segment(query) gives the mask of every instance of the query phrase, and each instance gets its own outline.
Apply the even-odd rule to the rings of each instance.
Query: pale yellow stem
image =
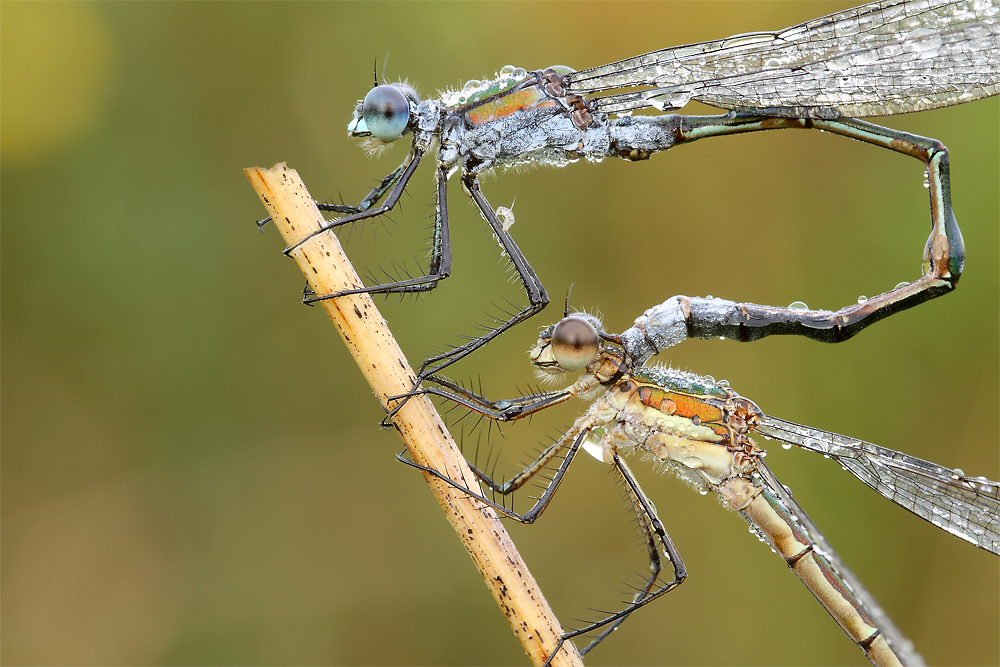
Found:
[[[561,627],[493,509],[427,473],[424,477],[533,664],[543,665],[560,638]],[[287,245],[295,248],[291,253],[317,294],[333,293],[363,286],[332,231],[306,238],[321,227],[323,218],[296,172],[282,163],[269,170],[256,167],[244,170]],[[416,377],[368,293],[321,301],[383,407],[387,407],[387,397],[404,394],[412,388]],[[472,488],[478,488],[474,476],[428,397],[418,395],[407,402],[392,419],[414,461]],[[568,642],[551,661],[554,666],[583,665],[577,650]]]

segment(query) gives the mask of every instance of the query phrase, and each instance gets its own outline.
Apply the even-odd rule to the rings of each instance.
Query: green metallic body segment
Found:
[[[456,110],[461,111],[478,105],[492,97],[499,95],[508,91],[522,83],[525,79],[502,78],[495,81],[485,89],[477,91],[467,98]]]
[[[542,89],[535,85],[501,95],[480,104],[468,108],[464,113],[465,121],[471,126],[483,125],[501,119],[521,110],[552,107],[557,105],[556,101],[545,93]]]
[[[725,400],[730,397],[730,393],[710,378],[687,372],[682,372],[665,366],[654,365],[632,370],[633,378],[672,390],[692,395]]]

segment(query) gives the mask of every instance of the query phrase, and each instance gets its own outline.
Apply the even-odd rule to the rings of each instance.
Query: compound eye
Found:
[[[571,316],[563,319],[554,327],[551,338],[551,348],[553,356],[559,366],[567,370],[572,371],[583,369],[597,358],[600,350],[598,333],[594,326],[584,318]]]
[[[399,138],[406,129],[410,114],[409,103],[406,95],[398,87],[390,85],[380,85],[369,91],[362,104],[362,116],[369,132],[375,137],[384,141],[392,141]]]

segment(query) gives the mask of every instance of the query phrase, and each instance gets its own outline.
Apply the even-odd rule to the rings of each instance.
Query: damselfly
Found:
[[[613,631],[629,614],[679,585],[687,577],[686,568],[655,510],[622,456],[637,451],[702,492],[715,492],[725,506],[739,512],[763,541],[767,541],[875,665],[922,664],[921,658],[827,543],[821,533],[764,462],[765,453],[750,436],[754,434],[829,457],[885,497],[952,534],[993,553],[1000,554],[1000,484],[866,442],[767,416],[752,402],[736,394],[726,382],[645,363],[650,356],[688,336],[690,314],[696,311],[704,322],[715,321],[722,331],[741,306],[724,300],[675,297],[645,313],[632,328],[619,335],[607,334],[595,316],[569,312],[557,325],[544,329],[529,356],[541,374],[586,373],[567,389],[493,402],[443,378],[431,377],[439,385],[421,391],[441,396],[497,421],[514,421],[576,396],[595,400],[589,410],[523,471],[501,484],[474,468],[481,482],[494,492],[506,495],[515,491],[562,455],[558,469],[533,507],[521,515],[431,470],[418,466],[492,505],[505,515],[530,524],[545,510],[578,451],[583,448],[615,470],[635,513],[649,557],[650,574],[630,604],[606,618],[565,634],[564,640],[604,628],[584,653]],[[660,579],[668,561],[672,576]]]
[[[599,161],[608,156],[640,161],[659,151],[703,138],[779,128],[812,128],[838,134],[915,157],[926,165],[931,206],[931,233],[923,253],[921,278],[819,318],[790,308],[772,309],[767,325],[746,335],[795,334],[826,341],[844,340],[873,322],[954,289],[964,266],[964,247],[951,207],[947,149],[938,141],[856,120],[852,117],[891,115],[958,104],[996,94],[1000,64],[1000,6],[996,0],[885,0],[813,20],[781,31],[757,33],[667,49],[577,72],[562,66],[533,71],[507,65],[493,79],[469,81],[461,90],[444,92],[439,99],[421,101],[414,89],[403,83],[376,85],[356,107],[348,135],[366,138],[374,149],[410,134],[412,141],[407,157],[355,206],[317,202],[320,209],[346,215],[327,221],[324,231],[392,211],[423,157],[435,151],[435,213],[429,267],[425,275],[365,286],[335,294],[307,295],[307,303],[350,293],[411,293],[431,290],[452,271],[446,180],[455,173],[492,230],[523,285],[529,304],[500,318],[482,335],[424,361],[419,375],[435,373],[541,310],[549,301],[545,288],[480,188],[479,176],[494,169],[536,164],[560,166],[579,160]],[[632,115],[635,110],[669,111],[683,106],[691,99],[732,111],[719,116]]]

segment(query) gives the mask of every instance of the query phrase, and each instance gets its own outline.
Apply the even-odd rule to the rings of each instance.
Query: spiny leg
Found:
[[[579,393],[576,383],[567,389],[520,396],[514,399],[493,401],[443,377],[429,375],[419,379],[418,383],[427,380],[447,389],[436,387],[417,387],[406,394],[387,397],[387,401],[400,401],[387,414],[382,423],[383,428],[388,428],[392,417],[411,396],[424,394],[445,398],[455,403],[494,421],[507,422],[529,416],[543,409],[564,402]]]
[[[582,635],[602,627],[608,626],[580,652],[582,656],[595,647],[617,628],[631,613],[677,587],[686,579],[687,575],[683,561],[658,516],[654,506],[642,490],[630,469],[618,454],[614,452],[612,462],[615,471],[619,474],[640,528],[649,558],[650,574],[645,583],[626,608],[592,624],[563,635],[563,641]],[[663,553],[671,563],[674,574],[672,581],[658,583],[662,567],[662,562],[659,545],[663,546]]]
[[[447,205],[447,176],[443,167],[438,166],[435,173],[436,179],[435,222],[432,243],[432,254],[429,269],[426,275],[393,282],[361,287],[322,295],[305,296],[302,303],[313,303],[319,301],[357,293],[411,293],[428,291],[436,287],[439,281],[449,276],[451,269],[451,252]],[[378,214],[369,211],[359,216],[349,216],[333,221],[338,225]],[[389,210],[398,199],[398,194],[394,200],[391,195],[387,203],[375,211]],[[401,194],[403,188],[396,184]]]
[[[353,206],[341,204],[331,204],[313,200],[320,211],[324,211],[354,214],[361,213],[368,210],[394,186],[411,162],[412,156],[408,155],[407,159],[391,173],[385,176],[377,186],[357,204]],[[262,229],[271,220],[269,216],[257,222],[258,227]]]
[[[437,478],[488,505],[505,516],[526,524],[532,524],[544,512],[583,443],[591,433],[589,428],[573,429],[544,451],[540,457],[523,471],[504,484],[498,484],[470,464],[474,473],[492,489],[505,495],[514,491],[543,469],[565,446],[570,439],[576,436],[564,459],[538,499],[530,510],[523,514],[519,514],[486,498],[481,494],[455,481],[436,470],[416,463],[405,458],[402,453],[397,455],[397,459],[405,464],[418,469]]]
[[[445,398],[454,403],[495,421],[508,422],[532,415],[540,410],[566,401],[579,393],[573,388],[542,392],[505,400],[493,401],[445,378],[433,375],[418,379],[418,383],[428,380],[447,389],[436,387],[415,387],[412,391],[396,396],[388,396],[385,401],[399,401],[386,415],[382,420],[382,428],[390,427],[392,418],[410,398],[423,394]]]
[[[650,575],[631,603],[624,609],[585,627],[564,634],[550,656],[554,656],[565,641],[607,626],[581,653],[586,653],[603,640],[635,610],[670,591],[682,582],[687,576],[683,561],[662,524],[653,505],[639,485],[626,463],[615,452],[612,462],[621,479],[643,536],[649,558]],[[579,449],[589,436],[592,428],[582,419],[523,470],[504,483],[498,483],[470,463],[470,469],[491,490],[507,495],[520,488],[548,465],[575,435],[573,443],[561,464],[532,508],[524,514],[519,514],[490,500],[434,470],[414,463],[399,455],[399,460],[436,477],[489,505],[504,515],[526,524],[533,523],[547,507]],[[575,394],[569,390],[494,402],[446,380],[433,378],[456,393],[432,388],[421,389],[420,393],[440,395],[496,421],[512,421],[526,416],[542,408],[565,400]],[[674,571],[674,578],[657,586],[662,569],[661,546]]]
[[[346,224],[381,215],[392,210],[404,191],[409,180],[419,164],[423,154],[421,149],[414,147],[399,168],[384,178],[383,183],[374,190],[356,208],[357,210],[344,217],[324,221],[320,228],[306,235],[294,245],[286,248],[284,252],[286,256],[307,241],[317,235]],[[392,187],[384,203],[374,208],[370,208],[384,193],[386,188],[390,183]],[[333,205],[324,205],[328,207]]]
[[[612,465],[621,477],[644,538],[649,560],[650,574],[646,582],[626,608],[601,620],[564,634],[550,656],[548,663],[567,640],[610,625],[580,652],[585,654],[596,646],[612,632],[633,612],[674,589],[687,578],[687,573],[682,559],[659,518],[653,505],[639,485],[625,462],[615,452]],[[527,524],[533,523],[546,508],[582,444],[590,434],[589,428],[579,433],[561,465],[531,510],[522,515],[499,505],[436,471],[405,459],[400,453],[397,457],[400,461],[434,476],[487,504],[506,516]],[[543,459],[547,462],[568,439],[568,434],[550,448],[534,463],[504,485],[497,484],[473,467],[473,471],[494,490],[507,494],[517,489],[544,466]],[[663,567],[659,545],[663,546],[663,553],[671,563],[674,574],[673,580],[656,585]]]
[[[572,388],[522,396],[512,399],[492,401],[458,384],[444,378],[431,375],[424,379],[446,388],[428,387],[417,390],[413,394],[429,394],[444,398],[495,421],[508,422],[529,416],[543,409],[563,402],[577,394]],[[398,399],[408,395],[390,397],[386,400]]]
[[[530,304],[484,334],[447,352],[429,357],[424,360],[418,372],[418,377],[422,379],[447,367],[485,344],[505,331],[536,314],[549,303],[549,298],[540,280],[510,235],[498,219],[492,207],[482,194],[478,180],[474,174],[466,174],[462,176],[464,186],[477,205],[499,241],[518,274]]]

